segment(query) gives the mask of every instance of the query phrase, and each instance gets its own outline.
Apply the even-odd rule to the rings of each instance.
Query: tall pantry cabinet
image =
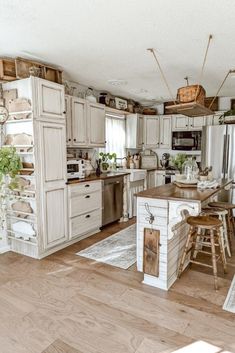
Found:
[[[18,97],[28,99],[31,103],[31,109],[25,115],[23,119],[17,119],[17,113],[10,112],[10,118],[5,125],[5,132],[6,136],[19,134],[27,134],[27,138],[32,139],[28,146],[17,145],[17,152],[21,155],[22,161],[31,162],[33,166],[31,172],[25,168],[22,169],[20,177],[26,182],[30,184],[30,188],[26,188],[14,194],[13,199],[8,206],[7,211],[7,235],[12,250],[27,255],[37,258],[43,257],[54,251],[61,246],[68,240],[67,220],[67,190],[66,183],[67,179],[66,160],[66,131],[65,110],[64,87],[58,84],[49,81],[34,77],[3,84],[3,90],[17,89]],[[25,237],[25,233],[21,235],[20,227],[24,230],[31,226],[31,235]],[[19,208],[19,200],[23,205],[22,211]]]

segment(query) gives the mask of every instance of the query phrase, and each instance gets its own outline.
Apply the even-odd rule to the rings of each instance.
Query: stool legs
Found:
[[[194,228],[192,227],[190,227],[187,238],[185,246],[182,257],[180,263],[178,274],[178,278],[179,278],[183,270],[183,267],[185,262],[186,256],[188,252],[191,238],[194,232]]]
[[[217,270],[216,255],[215,246],[214,235],[214,231],[212,228],[210,231],[210,241],[211,245],[212,259],[212,265],[213,269],[214,281],[215,290],[218,290],[218,285]]]
[[[222,230],[223,238],[223,247],[227,249],[226,250],[228,254],[229,257],[231,257],[231,253],[229,241],[228,236],[228,232],[226,220],[226,216],[225,215],[221,215],[223,216],[219,217],[221,220],[223,224]]]
[[[227,268],[225,255],[223,249],[222,243],[223,239],[221,235],[221,229],[217,229],[216,232],[218,240],[220,253],[220,257],[222,261],[224,271],[225,275],[227,272]]]

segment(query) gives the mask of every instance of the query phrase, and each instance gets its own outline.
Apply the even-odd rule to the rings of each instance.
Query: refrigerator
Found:
[[[234,183],[231,192],[225,193],[221,196],[220,200],[235,203],[235,125],[229,124],[223,124],[225,125],[209,126],[204,126],[202,132],[202,144],[201,148],[202,152],[202,157],[201,162],[202,168],[212,166],[213,177],[217,179],[222,178],[228,178],[233,179]]]

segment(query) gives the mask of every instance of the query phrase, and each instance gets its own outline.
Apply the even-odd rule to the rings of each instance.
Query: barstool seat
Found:
[[[209,215],[201,216],[189,216],[186,221],[190,227],[187,237],[185,246],[181,257],[178,275],[179,278],[184,268],[187,254],[190,253],[190,258],[188,259],[188,263],[192,263],[208,267],[213,269],[214,281],[215,289],[218,290],[217,265],[217,259],[221,258],[225,274],[226,272],[226,261],[222,244],[221,229],[223,224],[221,220],[217,218],[208,216]],[[196,261],[197,253],[203,253],[211,256],[212,261],[212,265],[205,262],[200,261]],[[211,252],[205,251],[202,247],[207,247],[211,249]],[[216,247],[218,247],[220,255],[216,255]],[[202,242],[200,238],[204,239]]]
[[[216,227],[220,227],[222,226],[222,222],[218,219],[208,216],[189,216],[187,219],[187,223],[192,226],[195,226],[200,228],[211,229]]]
[[[235,204],[224,202],[210,202],[208,205],[211,207],[217,207],[222,208],[227,210],[231,210],[235,208]]]

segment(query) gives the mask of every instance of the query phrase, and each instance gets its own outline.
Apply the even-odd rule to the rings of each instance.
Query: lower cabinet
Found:
[[[68,185],[68,199],[69,221],[69,239],[84,237],[86,234],[89,235],[98,231],[102,224],[102,181],[96,181],[87,183],[85,181],[78,184]]]

